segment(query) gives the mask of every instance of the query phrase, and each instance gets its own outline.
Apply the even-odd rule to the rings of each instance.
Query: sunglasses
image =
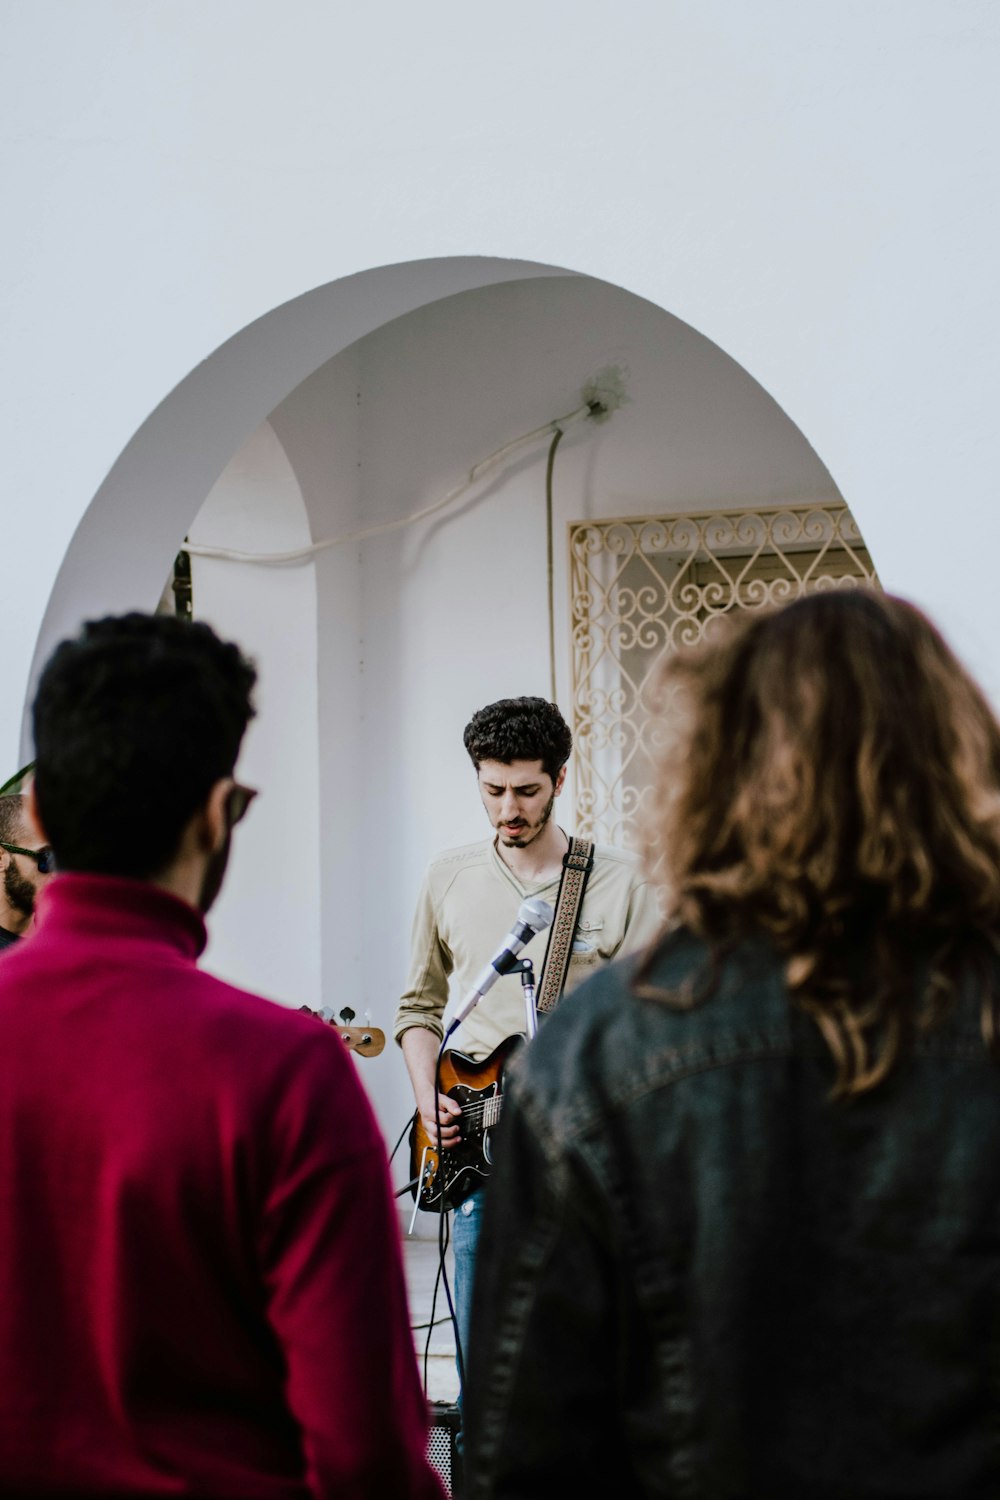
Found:
[[[227,796],[226,805],[226,815],[228,826],[231,829],[242,820],[258,793],[256,789],[247,787],[235,782]]]
[[[35,860],[40,874],[49,874],[55,869],[55,861],[51,846],[46,845],[37,850],[30,849],[0,840],[0,847],[8,852],[25,856]]]

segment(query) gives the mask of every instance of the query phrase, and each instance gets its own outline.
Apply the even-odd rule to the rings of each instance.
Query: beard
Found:
[[[209,912],[220,892],[226,871],[230,851],[231,833],[227,832],[224,842],[211,856],[206,866],[197,904],[199,912],[204,916]]]
[[[4,889],[5,895],[12,908],[28,918],[33,914],[35,906],[36,886],[19,872],[11,859],[4,873]]]
[[[505,837],[501,835],[501,841],[505,847],[511,848],[516,847],[523,848],[530,844],[542,833],[550,818],[554,807],[555,793],[553,792],[538,821],[533,824],[525,824],[524,828],[514,837]]]

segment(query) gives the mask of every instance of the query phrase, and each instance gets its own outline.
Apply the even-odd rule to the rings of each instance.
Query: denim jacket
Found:
[[[832,1061],[815,1025],[789,1003],[780,962],[762,941],[734,951],[710,1000],[686,1012],[632,993],[633,960],[610,966],[566,1001],[512,1067],[484,1218],[465,1399],[469,1499],[596,1494],[706,1500],[871,1500],[1000,1496],[1000,1071],[985,1054],[973,992],[874,1092],[831,1103]],[[705,962],[703,945],[681,933],[660,948],[650,979],[673,987]]]

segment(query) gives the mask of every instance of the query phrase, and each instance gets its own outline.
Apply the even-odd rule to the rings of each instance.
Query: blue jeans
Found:
[[[453,1213],[452,1232],[452,1243],[454,1255],[454,1300],[457,1328],[457,1339],[460,1346],[463,1362],[467,1361],[471,1320],[471,1301],[477,1249],[480,1233],[485,1189],[479,1188],[467,1198]],[[460,1377],[462,1365],[458,1364]]]

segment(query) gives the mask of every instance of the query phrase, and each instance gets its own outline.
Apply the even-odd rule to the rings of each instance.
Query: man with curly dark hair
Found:
[[[509,929],[525,897],[538,896],[555,905],[570,837],[552,816],[564,787],[573,736],[555,703],[531,696],[500,700],[475,712],[464,732],[464,742],[477,776],[479,793],[493,830],[491,838],[440,854],[430,865],[419,897],[413,929],[410,976],[397,1011],[393,1033],[402,1046],[424,1132],[447,1152],[463,1140],[461,1107],[451,1095],[435,1090],[435,1067],[449,995],[465,996]],[[602,963],[645,945],[658,926],[655,900],[634,856],[622,850],[598,845],[579,912],[565,987],[566,994]],[[483,1063],[525,1029],[525,1008],[518,974],[501,977],[455,1035],[455,1049],[476,1064]],[[484,1191],[481,1187],[464,1198],[454,1213],[455,1284],[459,1365],[468,1336],[471,1287]],[[523,950],[541,976],[548,934],[541,932]]]
[[[426,1416],[409,1328],[396,1220],[381,1134],[341,1039],[315,1019],[225,983],[196,966],[207,939],[204,918],[221,886],[233,832],[255,794],[234,775],[257,673],[240,651],[202,624],[135,614],[93,622],[59,646],[43,672],[34,706],[36,820],[51,841],[59,871],[40,897],[37,930],[3,957],[0,997],[0,1485],[3,1495],[144,1496],[177,1492],[213,1500],[283,1500],[341,1496],[440,1500],[441,1488],[425,1458]]]

